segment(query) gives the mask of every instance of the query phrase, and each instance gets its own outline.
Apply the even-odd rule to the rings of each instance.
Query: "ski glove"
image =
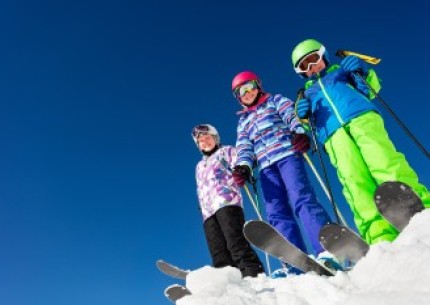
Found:
[[[252,175],[251,170],[248,166],[244,165],[238,165],[234,167],[233,172],[233,178],[236,184],[240,187],[242,187],[245,183],[246,181],[251,182],[251,179]]]
[[[293,149],[294,151],[299,153],[303,153],[307,152],[310,148],[310,142],[308,136],[305,134],[293,134],[292,141]]]
[[[311,111],[311,105],[310,101],[306,98],[301,98],[297,103],[296,108],[296,112],[297,116],[301,119],[305,119],[308,118]]]
[[[342,60],[341,65],[342,69],[347,72],[358,72],[363,75],[367,75],[368,71],[368,69],[367,65],[363,60],[356,56],[350,55],[349,55]]]
[[[365,82],[364,82],[362,78],[357,75],[353,75],[353,77],[355,85],[354,85],[356,89],[364,95],[364,96],[369,97],[370,93],[369,85]]]

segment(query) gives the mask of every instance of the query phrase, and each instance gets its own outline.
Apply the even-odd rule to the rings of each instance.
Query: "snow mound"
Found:
[[[361,260],[351,272],[339,272],[333,277],[318,276],[314,274],[308,274],[279,279],[271,279],[263,275],[256,278],[249,278],[241,279],[240,271],[231,267],[217,269],[207,266],[193,271],[188,275],[186,285],[193,295],[181,298],[176,305],[306,305],[356,305],[360,304],[373,305],[413,305],[430,304],[430,268],[427,264],[430,260],[430,210],[425,210],[415,216],[399,237],[392,243],[381,243],[371,247],[366,257]]]

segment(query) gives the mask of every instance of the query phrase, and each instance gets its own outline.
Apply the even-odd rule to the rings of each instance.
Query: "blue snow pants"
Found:
[[[305,168],[304,160],[302,154],[296,154],[280,160],[261,170],[260,177],[268,222],[272,225],[285,237],[297,247],[308,254],[297,220],[301,222],[304,235],[306,236],[316,255],[324,251],[319,241],[319,234],[320,230],[324,225],[332,222],[328,214],[317,200],[313,189],[309,181]]]

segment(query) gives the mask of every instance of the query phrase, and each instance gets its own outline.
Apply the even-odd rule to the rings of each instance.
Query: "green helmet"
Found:
[[[294,68],[296,68],[302,58],[308,54],[312,52],[318,51],[323,46],[321,43],[314,39],[307,39],[298,44],[294,49],[292,53],[292,61]]]

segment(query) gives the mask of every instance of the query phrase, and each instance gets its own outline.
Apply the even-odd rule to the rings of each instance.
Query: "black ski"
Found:
[[[189,270],[185,270],[166,262],[160,259],[156,261],[156,265],[159,270],[165,274],[174,278],[185,280],[190,271]]]
[[[424,208],[421,200],[413,190],[405,183],[393,181],[385,182],[380,185],[375,192],[374,200],[379,211],[383,216],[386,219],[401,232],[406,227],[410,220],[416,213],[421,212]]]
[[[169,286],[164,290],[164,294],[171,302],[176,303],[176,301],[184,297],[184,296],[191,295],[191,293],[185,286],[177,284],[174,284]]]
[[[315,272],[319,275],[333,276],[334,272],[324,267],[311,258],[305,253],[303,252],[282,236],[276,229],[266,222],[258,220],[252,220],[245,223],[243,231],[245,236],[249,242],[264,252],[279,259],[283,262],[287,263],[305,272]]]
[[[326,250],[332,254],[337,258],[342,261],[347,260],[354,264],[358,262],[360,259],[366,255],[369,249],[369,245],[356,233],[350,229],[342,225],[336,224],[328,224],[323,227],[320,232],[319,236],[321,244],[324,248]]]

